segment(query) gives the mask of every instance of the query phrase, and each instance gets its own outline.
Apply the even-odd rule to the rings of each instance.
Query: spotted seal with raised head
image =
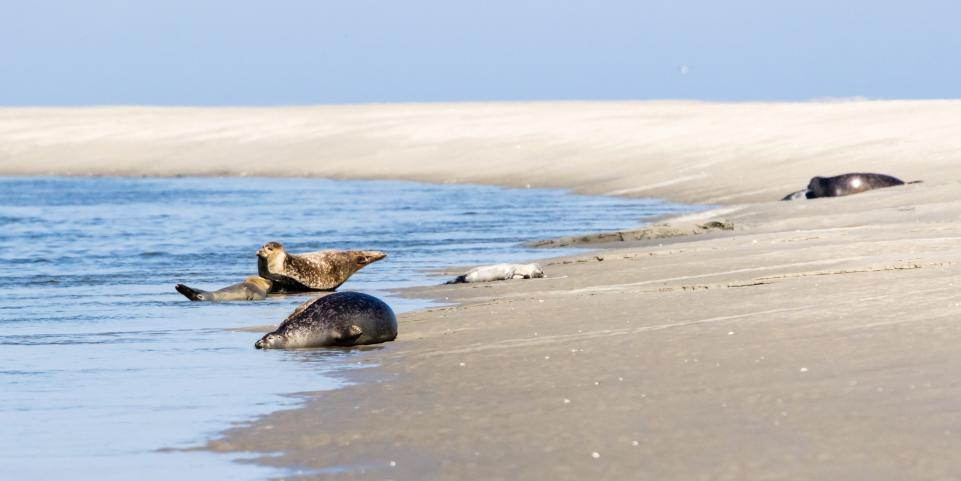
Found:
[[[545,276],[543,270],[538,264],[496,264],[494,265],[482,266],[474,268],[450,281],[446,284],[499,281],[499,280],[541,278]]]
[[[175,289],[180,293],[192,301],[211,301],[215,302],[224,301],[241,301],[260,300],[264,299],[271,290],[273,284],[270,280],[257,276],[249,276],[243,282],[236,284],[214,291],[206,291],[189,287],[183,284],[176,284]]]
[[[809,183],[807,189],[789,194],[781,200],[788,200],[809,199],[825,197],[833,197],[849,195],[880,188],[909,184],[921,183],[921,181],[905,182],[895,177],[889,175],[873,173],[848,173],[830,177],[823,177],[817,176],[812,178]]]
[[[339,292],[305,302],[299,306],[280,324],[276,330],[265,335],[254,344],[257,349],[281,349],[363,345],[380,343],[394,340],[397,335],[397,322],[395,314],[389,306],[381,300],[371,295],[355,292]]]
[[[273,290],[277,292],[294,292],[334,290],[344,283],[353,273],[370,264],[386,257],[385,253],[378,251],[344,250],[329,250],[296,254],[290,254],[279,242],[268,242],[257,251],[259,275],[273,282]]]

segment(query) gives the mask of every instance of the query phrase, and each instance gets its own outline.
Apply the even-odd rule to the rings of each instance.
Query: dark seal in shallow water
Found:
[[[356,292],[340,292],[303,303],[283,321],[276,330],[263,336],[254,346],[259,349],[305,348],[331,346],[348,346],[374,344],[394,340],[397,335],[397,321],[394,313],[388,305],[376,297]]]
[[[895,177],[883,174],[869,173],[848,173],[831,177],[824,177],[816,176],[811,179],[806,190],[795,192],[788,195],[781,200],[796,200],[804,198],[808,199],[824,197],[832,197],[849,195],[875,189],[893,186],[904,185],[905,182]],[[921,181],[908,182],[908,184],[917,183]]]

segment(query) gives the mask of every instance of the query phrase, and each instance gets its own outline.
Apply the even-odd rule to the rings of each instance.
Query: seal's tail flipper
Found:
[[[204,300],[201,295],[202,291],[194,289],[182,284],[178,284],[174,287],[177,291],[192,301],[200,301]]]
[[[446,284],[451,284],[466,283],[466,275],[461,275],[452,280],[445,283]]]

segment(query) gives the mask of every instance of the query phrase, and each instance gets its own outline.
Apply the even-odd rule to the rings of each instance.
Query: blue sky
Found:
[[[605,99],[802,100],[825,97],[912,98],[958,98],[961,86],[961,2],[918,0],[914,1],[820,0],[781,2],[773,0],[663,1],[595,0],[591,1],[323,0],[164,0],[0,0],[0,105],[94,105],[98,104],[241,105],[498,100]]]

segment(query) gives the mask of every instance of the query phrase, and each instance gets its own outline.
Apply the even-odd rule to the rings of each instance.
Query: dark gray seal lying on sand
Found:
[[[275,349],[306,348],[332,346],[350,346],[381,343],[394,340],[397,335],[397,323],[395,314],[388,305],[376,297],[356,292],[339,292],[300,304],[280,325],[276,330],[263,336],[254,346],[259,349]]]
[[[261,300],[267,297],[267,293],[271,291],[272,282],[259,276],[249,276],[243,282],[236,284],[214,291],[205,291],[189,287],[183,284],[176,284],[175,289],[186,297],[192,301],[240,301]]]
[[[329,250],[296,254],[289,254],[279,242],[268,242],[257,251],[259,275],[273,282],[273,292],[297,292],[323,290],[334,290],[341,285],[354,273],[369,264],[385,258],[386,254],[379,251]]]
[[[902,185],[907,183],[895,177],[883,174],[869,173],[848,173],[830,177],[823,177],[817,176],[812,178],[809,183],[807,189],[788,194],[782,200],[812,199],[814,198],[843,196],[880,188]],[[913,181],[906,184],[918,183],[922,181]]]

